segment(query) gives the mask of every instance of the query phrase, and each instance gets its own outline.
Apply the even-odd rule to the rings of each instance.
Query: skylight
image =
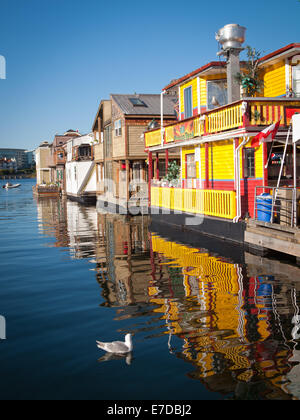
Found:
[[[141,99],[137,98],[129,98],[130,102],[134,105],[132,106],[139,107],[137,106],[145,107],[147,106]]]

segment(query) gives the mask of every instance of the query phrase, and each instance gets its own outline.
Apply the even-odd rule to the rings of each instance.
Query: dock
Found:
[[[300,229],[297,227],[292,227],[269,223],[251,219],[247,223],[245,235],[245,243],[249,246],[251,250],[254,250],[263,254],[270,253],[270,251],[278,252],[293,256],[300,259]]]

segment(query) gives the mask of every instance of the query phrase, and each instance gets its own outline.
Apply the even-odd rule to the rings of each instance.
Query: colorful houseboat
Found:
[[[260,59],[258,63],[261,78],[265,84],[261,92],[254,97],[246,97],[241,93],[238,98],[233,96],[229,102],[229,84],[238,82],[228,74],[230,58],[226,61],[212,62],[174,81],[164,88],[163,95],[167,97],[176,88],[179,98],[179,121],[156,130],[145,132],[145,143],[149,158],[149,194],[153,217],[155,221],[184,227],[244,244],[246,225],[245,220],[257,217],[257,195],[270,190],[263,190],[259,187],[293,187],[295,182],[299,185],[299,178],[294,179],[295,172],[293,163],[300,167],[299,156],[293,161],[293,148],[287,139],[293,115],[300,112],[300,44],[291,44]],[[181,155],[180,177],[177,188],[168,186],[162,179],[158,179],[154,171],[153,162],[157,157],[163,155],[168,162],[170,152],[176,151]],[[281,123],[273,143],[255,141],[262,131],[275,123]],[[235,48],[241,51],[240,47],[233,45],[225,53],[229,56]]]

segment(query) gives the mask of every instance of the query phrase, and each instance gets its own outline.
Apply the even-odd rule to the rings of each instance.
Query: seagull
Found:
[[[127,334],[125,338],[125,342],[116,341],[114,342],[109,343],[105,343],[97,341],[97,347],[100,349],[105,351],[109,353],[120,354],[127,354],[131,352],[132,352],[133,348],[132,340],[132,336],[131,334]]]

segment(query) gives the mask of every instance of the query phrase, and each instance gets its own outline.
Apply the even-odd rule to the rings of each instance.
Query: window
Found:
[[[185,119],[190,118],[193,116],[192,97],[192,87],[187,87],[189,88],[184,89],[184,105],[185,115]]]
[[[148,106],[140,99],[138,98],[129,98],[129,100],[132,104],[132,105],[136,107],[141,106],[139,107],[144,107]]]
[[[300,97],[300,64],[296,65],[298,66],[293,67],[293,92],[295,93],[296,97]]]
[[[121,120],[117,120],[116,122],[115,120],[115,136],[122,136],[122,122]]]
[[[112,156],[112,128],[113,127],[109,126],[104,129],[104,154],[105,158],[111,158]]]
[[[245,149],[244,150],[244,177],[247,178],[255,178],[255,149],[253,148],[247,148]]]
[[[214,81],[208,81],[207,84],[207,104],[208,110],[211,110],[220,106],[226,105],[228,103],[227,82],[226,80],[216,80]]]
[[[87,145],[83,145],[85,146],[80,146],[79,149],[79,157],[82,158],[90,158],[91,156],[91,146]]]
[[[196,173],[196,169],[195,154],[190,154],[186,156],[186,169],[187,179],[195,179],[197,178]]]

